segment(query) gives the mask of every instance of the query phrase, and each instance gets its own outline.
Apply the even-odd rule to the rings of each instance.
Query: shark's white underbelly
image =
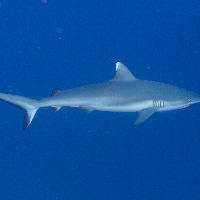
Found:
[[[153,100],[135,101],[134,103],[132,99],[115,97],[110,98],[106,97],[99,98],[89,97],[80,97],[78,98],[74,98],[53,99],[46,101],[44,101],[40,102],[40,107],[58,107],[58,108],[66,106],[73,107],[80,107],[90,111],[93,110],[105,111],[118,112],[136,112],[150,108],[155,108],[156,112],[166,111],[178,109],[183,108],[189,106],[187,105],[183,105],[183,103],[179,101],[173,101],[169,102],[169,101],[157,100]]]
[[[116,105],[108,104],[107,105],[105,104],[93,105],[92,108],[93,106],[95,110],[105,111],[118,112],[136,112],[149,108],[153,107],[154,105],[152,100],[148,100],[148,101],[139,102],[135,103],[125,104]]]

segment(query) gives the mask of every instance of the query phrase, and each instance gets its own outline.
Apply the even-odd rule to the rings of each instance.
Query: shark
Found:
[[[61,108],[65,106],[74,107],[79,107],[87,113],[96,110],[100,111],[121,112],[136,112],[140,115],[133,125],[137,125],[143,122],[156,112],[168,111],[185,108],[193,104],[200,102],[200,95],[196,93],[174,86],[167,84],[151,81],[136,79],[125,65],[120,62],[116,62],[116,74],[114,78],[106,82],[78,87],[62,91],[54,88],[50,96],[37,100],[22,96],[10,94],[0,93],[0,100],[15,106],[22,110],[24,113],[23,130],[25,130],[31,123],[38,109],[42,107],[53,107],[55,113]]]

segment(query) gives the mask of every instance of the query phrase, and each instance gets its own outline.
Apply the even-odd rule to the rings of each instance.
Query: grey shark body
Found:
[[[75,107],[79,107],[86,112],[89,112],[95,110],[117,112],[138,112],[139,116],[134,125],[136,125],[141,123],[150,117],[153,113],[158,112],[179,109],[187,107],[192,104],[200,102],[200,95],[190,91],[166,84],[150,81],[136,79],[128,69],[122,63],[118,62],[116,64],[116,76],[108,82],[84,86],[63,91],[56,90],[54,89],[51,96],[38,100],[31,99],[26,97],[8,94],[0,93],[0,99],[21,109],[24,113],[24,120],[23,127],[24,131],[28,127],[37,111],[41,107],[53,107],[56,112],[62,107],[66,106]]]

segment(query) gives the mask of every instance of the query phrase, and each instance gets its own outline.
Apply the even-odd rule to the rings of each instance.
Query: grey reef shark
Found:
[[[106,82],[83,86],[62,91],[53,88],[52,94],[50,96],[37,100],[22,96],[0,93],[0,100],[20,108],[24,112],[23,131],[27,128],[33,119],[37,111],[41,107],[53,107],[55,112],[65,106],[74,107],[78,107],[82,109],[86,112],[89,112],[95,110],[117,112],[138,112],[139,116],[134,124],[137,125],[148,119],[153,113],[158,112],[167,111],[185,108],[192,104],[200,102],[200,95],[190,91],[174,86],[162,83],[152,81],[142,80],[135,78],[125,65],[117,61],[116,66],[116,74],[114,78]]]

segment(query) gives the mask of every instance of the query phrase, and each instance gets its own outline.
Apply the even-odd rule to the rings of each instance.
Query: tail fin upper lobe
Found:
[[[24,112],[24,116],[23,129],[24,130],[28,127],[34,117],[36,113],[39,108],[38,103],[38,101],[30,98],[21,96],[8,94],[0,93],[0,100],[15,106],[19,108]]]

